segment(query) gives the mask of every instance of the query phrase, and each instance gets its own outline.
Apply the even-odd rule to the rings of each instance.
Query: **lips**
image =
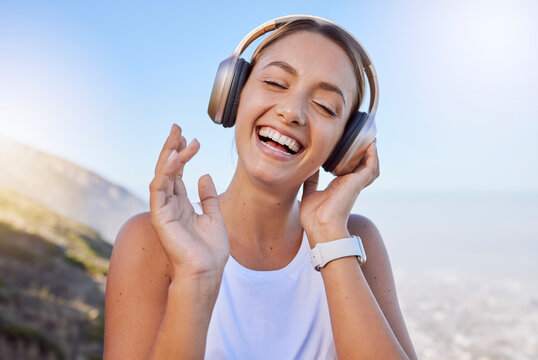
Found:
[[[292,155],[299,153],[303,148],[302,144],[297,140],[287,135],[282,134],[277,130],[271,127],[263,126],[258,129],[258,135],[261,141],[267,145],[272,147],[280,151],[282,151]]]

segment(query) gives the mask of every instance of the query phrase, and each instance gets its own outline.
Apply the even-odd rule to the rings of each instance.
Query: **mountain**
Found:
[[[102,357],[104,328],[104,306],[106,277],[112,246],[94,230],[48,209],[32,199],[10,190],[0,189],[0,356],[6,359],[98,359]]]
[[[89,225],[101,233],[108,242],[112,243],[122,223],[132,215],[149,209],[148,204],[131,193],[123,187],[113,184],[94,173],[63,159],[37,150],[14,141],[4,136],[0,136],[0,187],[11,189],[35,199],[47,207],[59,213],[78,221]]]

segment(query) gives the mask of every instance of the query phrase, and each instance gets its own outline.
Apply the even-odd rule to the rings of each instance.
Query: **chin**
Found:
[[[264,163],[257,162],[257,164],[248,164],[243,163],[242,166],[249,178],[255,183],[263,186],[264,187],[274,188],[274,192],[289,191],[297,191],[302,185],[304,181],[297,173],[293,173],[290,168],[284,168],[274,167]]]

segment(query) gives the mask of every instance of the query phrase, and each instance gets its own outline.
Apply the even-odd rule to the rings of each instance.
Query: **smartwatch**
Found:
[[[360,265],[363,265],[366,261],[366,254],[361,240],[359,236],[353,235],[350,237],[336,240],[324,243],[318,243],[311,251],[311,260],[315,270],[319,271],[328,263],[333,260],[350,256],[356,256]]]

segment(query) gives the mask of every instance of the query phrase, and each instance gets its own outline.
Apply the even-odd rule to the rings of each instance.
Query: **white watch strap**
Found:
[[[344,257],[353,256],[357,256],[360,266],[366,262],[366,256],[362,242],[359,236],[354,235],[350,237],[318,244],[311,250],[311,258],[312,264],[317,271],[320,271],[330,261]]]

